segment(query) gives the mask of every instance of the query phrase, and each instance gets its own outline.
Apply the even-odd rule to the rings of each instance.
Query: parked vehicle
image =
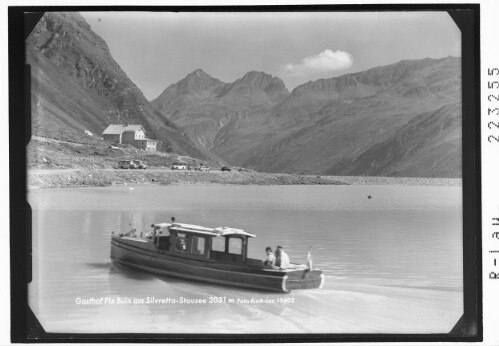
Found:
[[[230,173],[231,169],[227,167],[223,167],[222,166],[221,171],[229,171]]]
[[[171,168],[173,170],[187,170],[187,168],[188,168],[186,164],[182,163],[175,162],[175,164],[174,162]]]
[[[138,169],[146,169],[147,167],[142,161],[138,160],[133,160],[132,162],[135,164]]]
[[[134,162],[133,160],[122,160],[124,161],[119,161],[118,168],[123,169],[137,169],[138,167]]]
[[[248,241],[256,235],[243,230],[227,227],[210,228],[201,226],[173,222],[153,224],[151,232],[147,234],[133,230],[125,234],[112,234],[111,239],[111,261],[134,269],[149,272],[154,274],[170,276],[182,279],[200,281],[213,284],[239,287],[250,289],[283,292],[289,292],[293,290],[322,288],[325,277],[320,269],[312,268],[312,260],[310,251],[307,264],[290,263],[286,269],[266,264],[262,260],[250,258],[248,254]]]
[[[200,171],[209,171],[210,169],[210,167],[206,166],[202,166],[204,165],[200,166],[199,166],[195,168],[195,170]]]

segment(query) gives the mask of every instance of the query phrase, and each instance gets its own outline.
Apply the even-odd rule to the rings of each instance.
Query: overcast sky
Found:
[[[197,68],[201,68],[209,74],[225,82],[232,82],[252,70],[261,71],[280,77],[290,91],[295,87],[310,80],[333,77],[374,67],[394,63],[405,59],[438,58],[461,55],[460,31],[446,12],[383,12],[253,13],[162,13],[140,12],[82,12],[94,31],[107,42],[113,57],[149,100],[156,98],[167,86],[180,80]]]

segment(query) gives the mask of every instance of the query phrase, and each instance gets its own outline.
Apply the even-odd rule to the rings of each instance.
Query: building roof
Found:
[[[145,130],[142,125],[138,125],[118,124],[111,124],[104,130],[103,135],[105,134],[116,135],[121,135],[123,132],[128,131],[132,131],[134,132],[138,130],[143,130],[141,131],[145,132]]]
[[[245,231],[241,229],[232,228],[228,227],[223,227],[209,228],[201,226],[188,224],[178,223],[170,224],[172,223],[162,223],[158,224],[153,225],[155,229],[167,228],[171,230],[179,231],[187,233],[191,233],[207,235],[215,237],[231,235],[242,235],[251,237],[255,237],[255,235],[251,233]]]

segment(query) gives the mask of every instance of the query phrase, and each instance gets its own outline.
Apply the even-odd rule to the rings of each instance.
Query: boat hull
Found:
[[[257,268],[242,264],[226,263],[221,263],[204,259],[196,259],[181,257],[158,251],[151,242],[125,239],[118,237],[113,237],[111,245],[111,260],[125,266],[155,274],[215,284],[249,289],[279,292],[287,292],[297,289],[319,288],[323,284],[324,278],[320,270],[309,271],[304,269],[296,270],[272,270]]]

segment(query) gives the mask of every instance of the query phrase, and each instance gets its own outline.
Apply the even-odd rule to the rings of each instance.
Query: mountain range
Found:
[[[196,70],[180,81],[166,88],[152,103],[163,115],[183,128],[190,138],[231,164],[267,172],[288,172],[310,174],[457,177],[461,175],[461,58],[449,57],[442,59],[407,60],[361,72],[306,83],[289,92],[281,80],[263,72],[250,72],[232,83],[224,83],[201,70]]]
[[[35,135],[82,142],[86,130],[99,135],[111,123],[143,124],[149,137],[161,141],[160,150],[198,158],[225,162],[259,171],[325,175],[365,175],[433,177],[461,177],[461,59],[457,58],[406,60],[356,73],[308,82],[289,91],[281,79],[264,72],[252,71],[232,82],[222,82],[199,68],[168,87],[155,99],[149,102],[112,57],[106,42],[96,34],[79,13],[51,13],[47,12],[26,41],[26,58],[31,67],[32,131]]]

